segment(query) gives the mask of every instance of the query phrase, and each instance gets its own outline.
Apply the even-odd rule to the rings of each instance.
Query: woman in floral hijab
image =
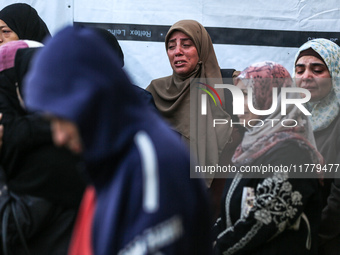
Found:
[[[311,100],[305,105],[311,113],[310,119],[312,124],[316,143],[318,149],[324,158],[328,168],[333,164],[340,164],[340,85],[339,81],[340,71],[340,47],[331,41],[326,39],[319,38],[307,42],[300,47],[295,58],[295,65],[294,74],[297,86],[310,90],[311,94]],[[323,201],[322,219],[319,233],[321,240],[321,246],[318,254],[337,254],[340,249],[340,181],[335,174],[334,169],[325,173],[324,187],[322,191]]]
[[[288,72],[283,66],[273,62],[267,61],[254,64],[245,69],[238,77],[236,86],[243,91],[245,98],[245,114],[239,117],[241,123],[245,123],[247,130],[241,143],[234,154],[233,159],[235,174],[233,179],[228,179],[226,185],[222,203],[221,217],[215,222],[214,231],[216,239],[215,254],[315,254],[317,247],[317,228],[321,209],[319,205],[319,177],[313,173],[306,174],[305,164],[322,164],[322,158],[315,148],[310,123],[305,115],[294,105],[287,105],[287,115],[281,115],[281,89],[292,86],[292,80]],[[248,110],[247,96],[251,96],[254,108],[258,110],[268,110],[276,102],[278,106],[267,115],[257,115]],[[300,176],[292,174],[296,168],[305,174]],[[299,97],[298,93],[288,93],[289,97]],[[277,94],[272,91],[277,90]]]

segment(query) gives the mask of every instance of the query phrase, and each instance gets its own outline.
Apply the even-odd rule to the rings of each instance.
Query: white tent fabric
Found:
[[[183,19],[194,19],[202,23],[205,27],[218,28],[245,29],[266,31],[271,30],[280,32],[292,31],[291,36],[296,36],[298,31],[319,32],[330,32],[328,37],[337,43],[340,39],[340,10],[337,0],[327,0],[327,4],[318,0],[286,0],[284,4],[273,1],[265,1],[205,0],[185,1],[175,0],[171,1],[157,0],[126,1],[110,0],[36,0],[26,1],[0,0],[0,9],[14,2],[25,2],[34,7],[47,24],[53,36],[61,28],[74,22],[99,24],[121,24],[153,26],[170,26],[177,21]],[[125,55],[125,69],[131,77],[132,82],[144,88],[154,79],[172,74],[165,50],[164,42],[140,40],[136,39],[132,40],[118,38]],[[293,68],[293,61],[298,45],[290,46],[278,40],[279,45],[241,44],[236,40],[232,43],[214,43],[216,53],[221,68],[233,68],[240,70],[255,62],[269,60],[275,61],[285,66],[290,72]],[[150,35],[151,31],[145,30],[124,31],[120,30],[119,33],[140,33],[140,38]],[[223,34],[224,38],[228,39],[228,34]],[[247,39],[247,34],[243,34],[243,38]],[[306,35],[306,40],[313,37]],[[244,33],[250,31],[244,29]]]

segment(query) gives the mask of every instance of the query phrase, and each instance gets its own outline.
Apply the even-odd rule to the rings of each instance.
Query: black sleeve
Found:
[[[20,236],[19,232],[21,232],[22,237],[27,241],[34,238],[47,228],[45,227],[54,224],[55,219],[65,213],[70,215],[72,222],[74,218],[71,214],[74,212],[74,216],[76,215],[76,210],[70,209],[65,209],[65,208],[40,197],[25,195],[19,195],[9,190],[8,186],[6,184],[6,176],[2,168],[0,166],[0,234],[0,238],[2,242],[1,248],[2,247],[4,239],[8,248],[20,244],[21,244]],[[64,224],[67,224],[68,219],[64,217]],[[61,230],[64,226],[59,226]]]
[[[0,113],[3,115],[0,123],[4,125],[3,144],[1,150],[1,161],[6,171],[10,163],[16,160],[15,156],[26,151],[29,151],[38,146],[45,144],[52,144],[52,137],[50,125],[50,122],[37,115],[28,113],[21,107],[19,102],[16,97],[15,89],[10,87],[5,88],[3,84],[0,87]]]
[[[340,178],[335,178],[331,185],[331,187],[330,194],[327,199],[327,206],[323,209],[321,217],[321,222],[320,229],[319,233],[321,240],[322,243],[335,237],[339,235],[340,235],[340,206],[339,208],[340,202]]]
[[[333,182],[332,182],[329,196],[327,198],[327,205],[323,208],[321,216],[321,221],[319,234],[321,243],[327,242],[333,238],[340,235],[340,204],[340,167],[336,168],[335,178]],[[340,136],[333,138],[336,139],[336,146],[337,150],[336,157],[335,161],[330,163],[340,163]],[[335,165],[334,168],[335,170]]]
[[[52,135],[51,131],[50,122],[42,118],[41,116],[32,114],[23,116],[17,116],[8,120],[5,114],[3,116],[3,120],[2,122],[4,126],[3,145],[5,149],[12,149],[17,148],[21,150],[28,150],[40,145],[52,143]]]

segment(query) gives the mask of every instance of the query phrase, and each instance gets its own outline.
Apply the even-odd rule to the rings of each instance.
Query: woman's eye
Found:
[[[296,68],[295,71],[296,74],[303,74],[304,73],[304,69],[300,68]]]
[[[188,48],[192,46],[191,44],[185,44],[182,46]]]

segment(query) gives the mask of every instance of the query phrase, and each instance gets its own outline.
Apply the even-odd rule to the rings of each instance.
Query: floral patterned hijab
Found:
[[[320,38],[321,39],[314,39],[307,42],[300,47],[295,57],[295,64],[298,59],[301,53],[306,50],[311,48],[320,55],[328,68],[332,81],[333,88],[330,92],[326,97],[319,101],[313,102],[309,102],[306,104],[307,108],[312,114],[310,117],[313,128],[313,131],[317,131],[322,130],[328,127],[332,122],[339,114],[340,108],[340,85],[339,81],[340,73],[340,47],[336,44],[329,40]],[[295,67],[292,75],[295,77]]]
[[[315,142],[310,122],[307,116],[302,113],[294,104],[287,104],[286,116],[281,114],[281,107],[277,107],[275,111],[271,114],[262,118],[264,125],[260,124],[246,131],[242,141],[234,153],[232,160],[236,166],[251,164],[255,160],[283,141],[292,140],[296,142],[299,146],[307,149],[310,153],[313,162],[318,163],[322,160],[321,155],[315,150]],[[266,110],[270,108],[272,104],[272,91],[275,86],[278,90],[278,95],[277,106],[281,105],[281,101],[280,92],[282,87],[293,87],[292,79],[288,71],[282,65],[269,61],[253,64],[240,73],[236,81],[242,81],[246,87],[251,87],[253,92],[252,100],[255,109],[260,110]],[[286,94],[291,98],[297,98],[300,96],[294,92]],[[283,120],[286,125],[281,125]],[[297,120],[294,124],[292,120]],[[268,120],[275,120],[273,122]]]

